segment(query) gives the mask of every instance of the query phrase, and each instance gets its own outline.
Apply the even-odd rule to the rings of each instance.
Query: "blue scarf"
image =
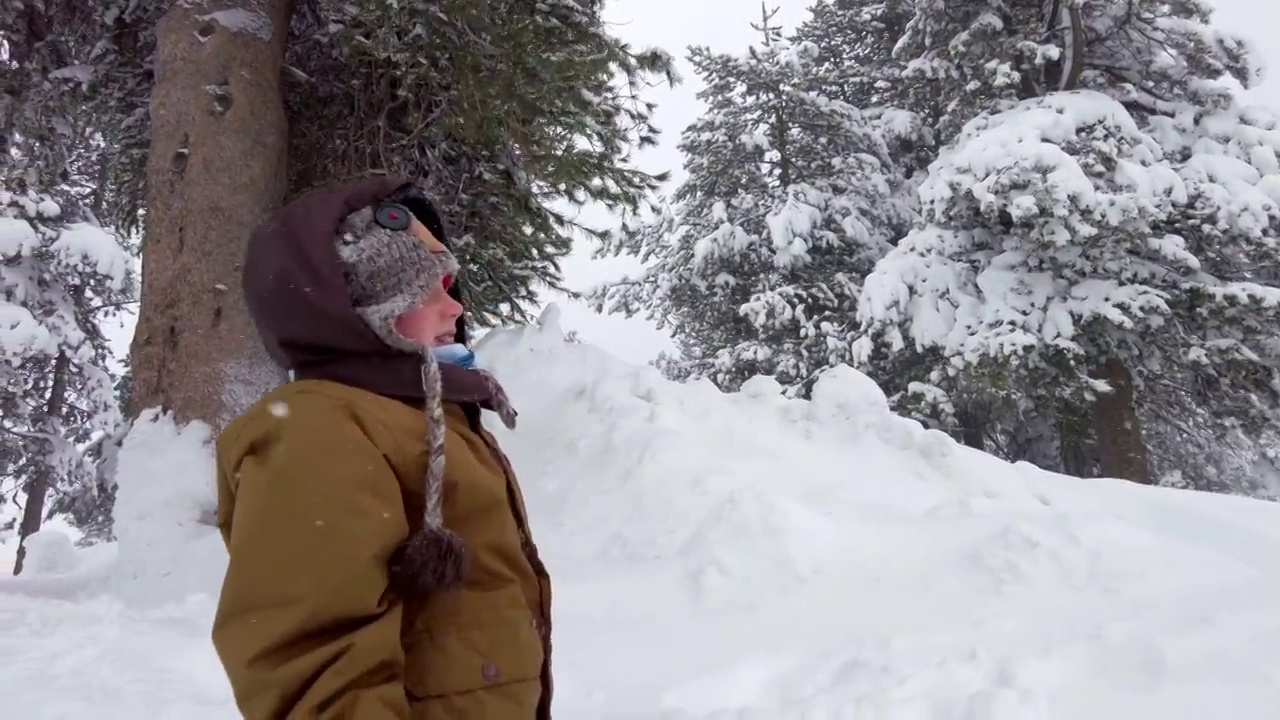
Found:
[[[475,354],[466,346],[458,343],[436,347],[432,349],[433,354],[439,363],[447,363],[459,365],[466,368],[473,368],[475,364]]]

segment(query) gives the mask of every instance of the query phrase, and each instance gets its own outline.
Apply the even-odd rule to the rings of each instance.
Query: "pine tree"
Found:
[[[557,204],[599,202],[616,209],[635,209],[667,176],[644,173],[630,166],[633,151],[655,144],[658,132],[649,119],[655,107],[639,95],[654,77],[677,82],[670,57],[658,49],[638,51],[611,35],[601,18],[601,0],[477,3],[467,0],[403,3],[380,0],[299,0],[292,2],[284,95],[290,133],[288,184],[292,195],[370,171],[403,172],[425,183],[437,196],[470,272],[467,302],[480,325],[523,318],[540,285],[560,286],[559,259],[568,252],[574,233],[599,234],[556,209]],[[99,219],[127,238],[142,229],[158,24],[170,4],[114,0],[86,3],[9,0],[0,6],[0,36],[10,49],[0,96],[0,122],[17,119],[32,147],[57,147],[56,112],[46,111],[64,86],[75,84],[85,90],[74,99],[91,117],[112,162],[100,165],[104,199]],[[215,12],[198,3],[178,4],[199,21],[187,34],[207,44],[255,17],[254,10]],[[225,96],[215,81],[208,93]]]
[[[1080,475],[1105,474],[1149,482],[1169,469],[1170,427],[1180,416],[1160,417],[1188,397],[1219,408],[1233,392],[1207,392],[1206,379],[1232,384],[1247,377],[1265,406],[1264,379],[1275,366],[1265,327],[1274,327],[1275,289],[1263,276],[1245,271],[1240,258],[1272,268],[1277,222],[1268,162],[1274,151],[1263,126],[1235,108],[1229,91],[1217,79],[1226,73],[1247,84],[1258,74],[1241,41],[1208,28],[1208,9],[1201,3],[961,3],[921,2],[904,44],[917,49],[912,71],[952,80],[945,121],[965,127],[929,171],[921,225],[884,260],[868,283],[860,313],[871,336],[858,345],[861,358],[875,347],[934,353],[933,371],[912,387],[914,399],[935,409],[934,418],[956,428],[962,408],[980,408],[979,433],[1042,458],[1050,442],[1060,469]],[[1161,379],[1198,379],[1199,390],[1178,395],[1160,388]]]
[[[1184,205],[1163,230],[1184,241],[1192,272],[1177,281],[1169,297],[1172,319],[1146,350],[1145,391],[1138,402],[1160,477],[1180,477],[1189,487],[1280,499],[1280,475],[1276,452],[1280,447],[1280,346],[1275,339],[1280,313],[1280,243],[1277,239],[1280,192],[1280,142],[1273,139],[1280,128],[1280,115],[1266,108],[1234,106],[1221,111],[1152,118],[1150,132],[1188,187]]]
[[[258,363],[228,358],[244,382],[172,382],[173,377],[195,376],[210,355],[191,328],[228,329],[242,325],[232,282],[221,277],[240,260],[235,249],[261,210],[238,198],[236,211],[224,207],[241,192],[271,206],[280,202],[268,166],[276,161],[267,120],[283,99],[289,126],[288,191],[294,194],[370,171],[394,171],[419,179],[437,196],[468,271],[466,289],[471,318],[483,325],[523,318],[540,285],[560,285],[558,259],[570,250],[572,235],[582,231],[557,205],[598,201],[615,208],[634,208],[663,178],[630,168],[630,152],[654,142],[657,132],[648,119],[654,107],[638,98],[644,84],[657,75],[675,81],[669,58],[659,50],[637,52],[608,34],[596,0],[496,4],[454,0],[435,3],[341,2],[334,0],[259,3],[250,9],[221,11],[198,3],[52,3],[12,0],[0,8],[0,29],[23,76],[9,73],[0,103],[0,119],[17,117],[32,148],[58,145],[47,88],[77,82],[86,90],[80,106],[91,109],[101,146],[112,149],[111,163],[100,165],[78,151],[75,160],[102,168],[102,220],[126,237],[140,230],[153,235],[139,328],[133,399],[142,406],[160,404],[216,424],[252,393],[263,374],[244,369]],[[253,149],[220,155],[262,170],[236,188],[212,188],[218,158],[197,148],[219,126],[226,138],[254,145]],[[227,246],[198,263],[175,250],[177,226],[189,236],[226,213],[221,235],[213,239],[183,238],[187,245]],[[283,90],[275,88],[276,47],[283,48],[285,14],[291,16]],[[200,291],[175,298],[165,278],[192,277]],[[165,61],[191,49],[185,43],[202,48],[199,62]],[[253,56],[252,39],[260,32],[270,52]],[[238,339],[224,339],[217,350],[235,356]],[[265,72],[239,73],[235,62],[249,62]],[[168,108],[152,114],[153,101]]]
[[[905,64],[894,57],[894,49],[914,15],[913,3],[909,0],[819,0],[810,9],[810,17],[798,26],[792,38],[795,42],[813,44],[816,49],[810,68],[821,78],[824,92],[829,96],[857,108],[893,107],[902,108],[910,106],[928,122],[933,119],[923,112],[929,105],[914,94],[925,89],[921,85],[904,79]]]
[[[55,187],[75,193],[78,203],[93,208],[94,217],[126,239],[139,228],[149,127],[150,58],[155,47],[153,27],[164,4],[116,0],[52,3],[29,0],[9,0],[0,6],[0,41],[8,52],[0,61],[0,173],[7,189],[30,189],[38,193]]]
[[[895,56],[895,50],[914,14],[913,2],[909,0],[819,0],[810,10],[810,17],[798,26],[791,39],[793,43],[813,45],[809,84],[826,96],[867,113],[877,113],[887,121],[896,119],[903,124],[888,136],[892,156],[901,173],[908,177],[919,176],[936,155],[937,143],[934,128],[942,114],[937,83],[925,76],[906,74],[906,63]]]
[[[109,233],[87,221],[73,221],[51,197],[30,192],[18,193],[0,191],[0,292],[0,348],[4,348],[0,371],[0,415],[1,477],[19,478],[26,493],[19,539],[38,531],[49,510],[60,498],[75,496],[90,516],[100,482],[96,460],[88,448],[119,429],[121,417],[108,364],[109,349],[99,323],[130,294],[132,259]],[[13,574],[21,573],[24,554],[21,544]]]
[[[886,130],[912,124],[870,115],[821,94],[812,62],[818,56],[816,44],[787,42],[767,12],[757,28],[763,39],[742,58],[692,47],[689,59],[707,87],[699,95],[709,110],[683,133],[680,146],[689,176],[657,218],[627,225],[602,252],[633,254],[652,266],[642,277],[606,287],[595,296],[598,307],[631,314],[642,312],[672,332],[684,358],[664,361],[666,371],[676,377],[703,376],[730,390],[756,374],[772,375],[800,394],[819,371],[848,359],[849,329],[862,279],[905,225],[910,211],[897,192],[902,184],[887,156]]]
[[[1101,0],[919,0],[901,43],[899,57],[907,62],[907,76],[933,78],[944,105],[942,142],[948,142],[969,120],[981,112],[1007,110],[1012,104],[1064,90],[1091,89],[1110,94],[1139,116],[1149,112],[1174,113],[1186,102],[1198,107],[1221,108],[1230,103],[1230,90],[1217,80],[1229,75],[1248,85],[1259,78],[1260,69],[1243,39],[1209,28],[1211,7],[1202,0],[1138,0],[1122,3]]]
[[[24,541],[50,515],[63,513],[92,540],[108,537],[113,478],[104,474],[103,448],[97,440],[122,431],[102,326],[133,301],[135,288],[131,258],[119,230],[136,227],[140,188],[129,177],[129,166],[139,160],[146,141],[146,123],[125,123],[145,118],[145,96],[137,93],[148,42],[138,30],[138,18],[152,7],[113,0],[97,3],[45,3],[14,0],[0,8],[0,68],[0,227],[0,278],[3,345],[0,450],[0,477],[16,480],[16,487],[0,488],[0,496],[11,490],[24,509],[19,535]]]
[[[670,57],[660,50],[636,51],[608,33],[598,0],[558,0],[548,3],[451,1],[403,4],[374,0],[341,3],[312,0],[298,5],[289,57],[294,76],[286,95],[291,127],[291,187],[298,192],[372,169],[396,171],[421,180],[437,199],[464,267],[463,285],[472,320],[483,326],[524,319],[541,286],[563,289],[558,260],[570,251],[575,233],[598,236],[600,231],[578,225],[555,205],[596,202],[620,211],[635,209],[667,176],[648,174],[629,166],[633,151],[655,144],[658,132],[649,119],[655,106],[638,98],[645,84],[656,77],[676,82]]]

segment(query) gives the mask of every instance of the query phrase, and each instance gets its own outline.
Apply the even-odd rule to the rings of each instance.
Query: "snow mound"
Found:
[[[535,326],[490,332],[476,347],[480,362],[502,379],[521,415],[515,431],[490,423],[522,478],[536,536],[556,581],[556,715],[557,719],[850,717],[857,718],[1194,718],[1273,719],[1280,701],[1280,506],[1261,501],[1058,476],[998,461],[890,413],[875,383],[850,368],[834,369],[818,382],[812,403],[785,399],[774,381],[758,378],[733,395],[701,383],[673,384],[648,367],[628,366],[590,345],[567,342],[552,310]],[[119,563],[114,593],[76,603],[0,595],[0,650],[19,671],[0,678],[7,709],[20,717],[236,717],[236,712],[207,635],[226,553],[207,517],[213,500],[209,431],[152,417],[135,427],[120,458]]]
[[[44,529],[31,534],[25,541],[25,553],[23,573],[36,576],[63,575],[73,573],[80,567],[81,559],[74,546],[73,541],[69,535],[57,529]]]
[[[211,428],[199,422],[178,428],[170,417],[148,410],[136,421],[124,441],[117,460],[118,485],[115,512],[115,531],[119,548],[114,590],[132,603],[159,604],[183,600],[192,594],[215,594],[225,572],[226,553],[214,521],[217,503]]]
[[[552,313],[539,326],[490,333],[476,352],[503,381],[522,417],[515,431],[490,424],[522,473],[539,540],[558,582],[558,702],[569,717],[874,717],[878,718],[1205,717],[1210,708],[1232,708],[1233,717],[1272,717],[1280,698],[1280,616],[1280,506],[1255,500],[1145,487],[1117,480],[1080,480],[1002,462],[891,413],[876,383],[850,367],[837,367],[819,379],[812,402],[788,400],[773,381],[758,377],[737,394],[724,394],[705,384],[677,384],[661,378],[652,368],[628,366],[587,344],[566,344]]]

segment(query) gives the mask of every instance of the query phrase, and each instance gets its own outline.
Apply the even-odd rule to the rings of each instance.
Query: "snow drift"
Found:
[[[783,399],[776,384],[762,378],[728,396],[705,384],[671,384],[650,368],[625,365],[590,345],[567,343],[551,309],[538,326],[492,332],[480,342],[479,358],[504,381],[521,415],[516,431],[492,425],[522,476],[538,540],[556,581],[557,718],[853,717],[858,718],[1275,718],[1280,707],[1280,506],[1255,500],[1055,476],[978,453],[890,413],[875,383],[846,367],[827,373],[810,403]],[[0,648],[10,668],[0,679],[7,710],[19,717],[236,717],[207,635],[224,561],[215,529],[206,523],[214,502],[206,432],[153,419],[136,426],[120,459],[119,553],[109,583],[87,584],[79,597],[56,601],[0,592]]]

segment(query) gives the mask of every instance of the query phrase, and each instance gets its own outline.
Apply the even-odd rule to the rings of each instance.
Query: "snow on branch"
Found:
[[[1276,277],[1258,278],[1240,267],[1244,258],[1275,268],[1280,213],[1276,204],[1278,135],[1276,119],[1260,119],[1256,110],[1152,120],[1142,128],[1119,102],[1097,92],[1078,91],[1029,100],[1006,112],[981,116],[967,124],[954,146],[934,163],[920,191],[923,222],[888,255],[864,284],[858,318],[871,337],[860,340],[856,355],[867,358],[877,339],[888,348],[940,349],[961,368],[989,360],[1020,358],[1034,365],[1053,357],[1089,355],[1089,346],[1164,328],[1169,321],[1203,325],[1203,313],[1182,316],[1194,303],[1268,311],[1277,305]]]

